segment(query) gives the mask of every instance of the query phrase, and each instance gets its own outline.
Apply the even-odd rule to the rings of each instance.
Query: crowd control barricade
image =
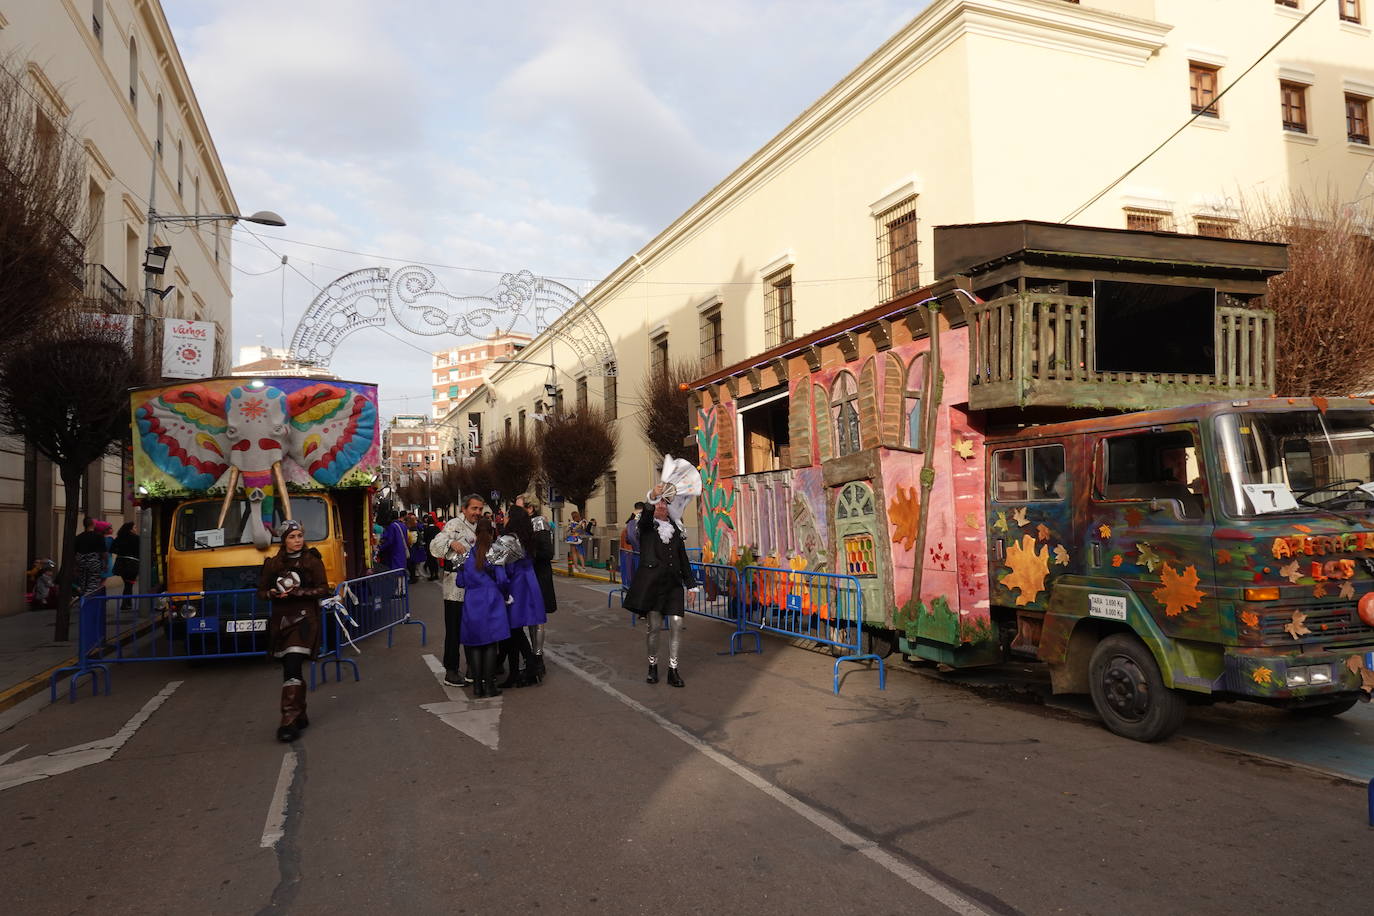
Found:
[[[729,655],[742,650],[741,641],[745,635],[752,635],[755,640],[754,652],[762,653],[762,641],[759,633],[746,631],[741,614],[743,592],[740,573],[734,566],[693,561],[691,565],[694,577],[701,588],[687,592],[684,606],[688,613],[717,620],[731,625],[733,629],[729,641]]]
[[[259,599],[254,589],[139,595],[106,594],[98,590],[81,599],[78,614],[78,649],[76,665],[57,669],[50,678],[50,698],[56,700],[58,677],[70,672],[69,695],[73,701],[81,678],[91,677],[93,694],[99,692],[102,677],[105,695],[110,693],[110,665],[131,662],[222,659],[266,655],[268,648],[267,628],[271,602]],[[332,653],[334,645],[322,627],[321,658]]]
[[[885,664],[879,655],[862,652],[863,598],[858,580],[850,575],[750,566],[743,573],[740,608],[741,630],[766,631],[837,647],[844,652],[834,662],[832,692],[839,694],[841,663],[871,660],[877,663],[880,689],[885,689]]]
[[[341,679],[341,665],[350,664],[356,681],[361,678],[357,661],[345,655],[345,646],[351,646],[357,651],[356,643],[381,633],[386,632],[388,649],[394,645],[394,632],[397,627],[414,625],[420,627],[422,646],[427,644],[427,628],[423,621],[413,618],[410,613],[407,569],[402,568],[365,575],[339,584],[335,597],[322,603],[326,645],[330,646],[332,657],[321,666],[323,680],[328,680],[328,664],[334,665],[336,679]],[[312,669],[312,689],[314,673]]]

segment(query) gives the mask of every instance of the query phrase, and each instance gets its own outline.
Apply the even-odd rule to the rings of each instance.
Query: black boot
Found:
[[[648,673],[646,677],[646,683],[651,684],[657,684],[659,681],[658,665],[651,663],[648,667]]]
[[[500,687],[506,689],[514,688],[523,686],[520,668],[519,655],[512,636],[502,642],[501,651],[507,661],[507,669],[508,673],[505,680],[500,683]]]
[[[495,680],[495,665],[497,650],[497,646],[494,644],[483,647],[482,651],[483,655],[483,670],[487,689],[486,693],[487,697],[495,697],[500,696],[502,692]]]
[[[682,689],[685,685],[679,674],[678,668],[672,666],[668,667],[667,682],[669,686]]]
[[[543,655],[539,654],[534,656],[533,668],[536,677],[540,682],[545,677],[546,671]]]

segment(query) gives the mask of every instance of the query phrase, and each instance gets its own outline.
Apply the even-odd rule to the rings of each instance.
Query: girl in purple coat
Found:
[[[509,677],[500,685],[521,687],[540,683],[544,675],[542,654],[536,656],[526,635],[525,627],[531,628],[531,632],[538,632],[547,619],[545,600],[534,565],[535,535],[530,515],[519,503],[511,507],[505,537],[513,536],[520,546],[509,565],[510,588],[513,601],[510,607],[511,637],[502,647],[502,656],[509,660]],[[525,665],[523,672],[519,672],[518,665],[522,657]]]
[[[465,590],[460,640],[472,653],[470,664],[475,697],[495,697],[502,693],[495,683],[497,645],[511,635],[507,606],[511,601],[508,572],[505,566],[488,562],[488,554],[495,539],[495,529],[490,519],[484,517],[477,522],[475,542],[461,568],[455,572],[455,584]]]

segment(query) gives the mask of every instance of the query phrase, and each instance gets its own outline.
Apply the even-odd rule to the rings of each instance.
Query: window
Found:
[[[504,430],[506,439],[509,440],[511,436],[513,422],[511,417],[507,416],[504,420]]]
[[[526,410],[521,408],[518,412],[518,436],[521,441],[525,440],[526,432]]]
[[[1308,129],[1307,122],[1306,95],[1308,87],[1300,83],[1281,81],[1281,93],[1282,125],[1285,130],[1306,134]]]
[[[183,196],[184,156],[184,139],[179,139],[177,145],[177,170],[176,185],[178,197]]]
[[[917,256],[917,230],[916,197],[912,196],[898,204],[876,215],[878,274],[881,302],[893,299],[919,288],[919,264]]]
[[[1196,230],[1196,235],[1215,238],[1229,238],[1233,237],[1235,222],[1231,220],[1221,218],[1200,216],[1195,218]]]
[[[1177,500],[1177,514],[1181,517],[1201,517],[1204,507],[1201,468],[1195,436],[1187,429],[1176,428],[1132,433],[1104,438],[1097,446],[1095,479],[1096,499],[1106,501]]]
[[[163,154],[164,124],[164,104],[162,95],[158,94],[156,101],[156,129],[155,152],[156,158],[161,159]]]
[[[618,413],[617,375],[608,373],[604,378],[603,397],[603,411],[606,419],[617,419]]]
[[[793,293],[791,273],[789,269],[765,278],[765,349],[770,349],[793,339]]]
[[[1012,502],[1062,500],[1068,497],[1068,481],[1065,472],[1065,456],[1063,445],[1047,445],[1033,447],[998,450],[994,456],[995,473],[994,482],[995,501]]]
[[[201,185],[200,176],[198,175],[194,178],[195,215],[199,216],[201,212],[201,196],[200,189]]]
[[[129,95],[131,104],[137,111],[138,60],[136,39],[131,35],[129,41]]]
[[[620,516],[618,504],[616,472],[610,471],[605,474],[604,485],[605,516],[607,526],[616,523]]]
[[[1357,24],[1361,22],[1361,7],[1360,0],[1339,0],[1339,16],[1342,21],[1352,22]]]
[[[902,441],[907,447],[917,450],[922,450],[922,416],[921,412],[923,388],[926,369],[926,354],[920,354],[914,357],[906,373],[903,395],[903,423],[906,430]]]
[[[723,364],[723,345],[721,308],[718,304],[701,313],[700,324],[700,372],[704,374],[720,369]]]
[[[1296,9],[1300,6],[1298,0],[1275,0],[1275,5]]]
[[[1363,145],[1370,145],[1369,116],[1369,110],[1370,102],[1369,98],[1347,93],[1345,97],[1345,110],[1348,142]]]
[[[219,264],[220,260],[221,238],[221,226],[217,221],[214,225],[214,255],[215,263]]]
[[[103,0],[92,0],[92,32],[98,44],[103,48],[103,19],[104,9]]]
[[[575,397],[576,409],[581,414],[587,413],[588,405],[588,379],[584,376],[576,379]]]
[[[668,370],[668,333],[664,330],[650,339],[650,370],[656,375],[665,375]]]
[[[1219,68],[1194,62],[1189,64],[1191,109],[1193,113],[1215,118],[1220,116],[1214,103],[1217,96]]]
[[[838,375],[832,388],[831,410],[834,418],[837,443],[837,455],[844,456],[858,452],[861,448],[861,443],[857,405],[858,395],[856,382],[852,373],[845,371]]]
[[[738,409],[743,470],[746,474],[778,470],[787,466],[790,446],[789,409],[789,396],[786,386],[746,398],[738,403]]]
[[[1162,211],[1131,208],[1125,208],[1126,229],[1132,230],[1160,232],[1173,232],[1172,214]]]

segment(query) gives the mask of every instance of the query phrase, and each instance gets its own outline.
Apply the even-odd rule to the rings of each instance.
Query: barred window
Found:
[[[650,369],[656,375],[662,375],[668,372],[668,333],[664,331],[650,339]]]
[[[1235,221],[1214,217],[1195,217],[1196,235],[1215,238],[1229,238],[1233,237],[1235,226]]]
[[[620,517],[618,505],[617,484],[616,472],[610,471],[605,474],[604,485],[605,515],[607,527],[616,523]]]
[[[881,301],[888,301],[917,289],[919,285],[919,263],[918,259],[916,197],[912,196],[877,215],[875,219],[879,285]]]
[[[1306,98],[1307,86],[1300,83],[1282,81],[1280,85],[1281,93],[1282,126],[1286,130],[1302,133],[1307,133],[1308,128]]]
[[[588,406],[588,378],[584,376],[576,379],[576,406],[577,410],[580,414],[584,414],[587,410]]]
[[[526,434],[526,410],[522,408],[518,412],[518,436],[521,441],[524,441]]]
[[[789,268],[765,278],[765,349],[771,349],[794,338],[793,307],[793,291],[791,269]]]
[[[1130,230],[1164,232],[1174,232],[1172,214],[1162,211],[1133,208],[1125,208],[1126,228]]]
[[[700,370],[703,374],[720,369],[723,364],[723,344],[721,307],[716,305],[700,313]]]
[[[1348,142],[1370,146],[1369,117],[1370,98],[1347,93],[1345,97],[1345,109],[1347,125],[1347,136]]]
[[[616,419],[618,415],[618,407],[617,376],[613,374],[608,374],[604,377],[603,400],[603,411],[607,419]]]

